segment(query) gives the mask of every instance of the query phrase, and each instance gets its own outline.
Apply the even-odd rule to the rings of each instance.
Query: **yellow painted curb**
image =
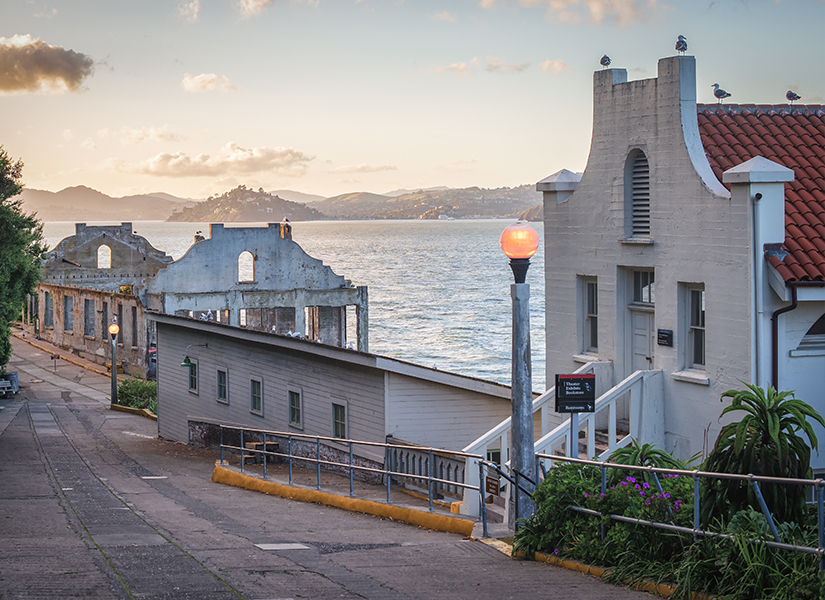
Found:
[[[110,407],[111,410],[119,411],[137,415],[146,417],[157,421],[157,416],[153,413],[147,409],[142,409],[115,404],[111,404]]]
[[[322,504],[346,510],[388,518],[433,530],[470,536],[475,522],[467,520],[361,499],[341,496],[321,491],[295,487],[261,479],[240,473],[222,466],[217,460],[211,481],[299,501]]]

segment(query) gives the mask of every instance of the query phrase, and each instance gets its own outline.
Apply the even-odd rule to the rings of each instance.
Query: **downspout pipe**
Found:
[[[785,283],[791,289],[791,305],[780,308],[773,312],[771,317],[772,333],[772,346],[771,350],[772,368],[772,384],[775,390],[779,391],[778,360],[779,346],[778,317],[782,314],[792,311],[798,307],[798,287],[825,287],[825,281],[790,281]]]

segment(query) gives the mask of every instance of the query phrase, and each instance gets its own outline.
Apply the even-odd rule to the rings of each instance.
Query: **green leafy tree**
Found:
[[[4,372],[11,355],[10,332],[10,322],[18,317],[27,295],[33,291],[40,274],[39,265],[41,257],[46,250],[42,242],[42,224],[34,214],[26,214],[22,208],[22,199],[17,197],[23,188],[21,181],[23,162],[11,159],[2,146],[0,146],[0,373]]]
[[[641,466],[681,470],[686,470],[688,466],[696,457],[692,457],[686,462],[679,460],[667,452],[658,448],[654,445],[647,443],[640,445],[635,439],[631,439],[631,445],[613,451],[608,460],[613,463],[626,465]],[[630,472],[617,469],[610,469],[609,481],[612,486],[627,476]],[[645,473],[640,474],[636,472],[633,476],[639,476],[646,480],[652,479]]]
[[[731,398],[731,404],[721,412],[720,417],[733,412],[745,412],[743,418],[722,428],[714,446],[704,465],[704,470],[718,472],[792,478],[811,478],[810,462],[811,450],[818,450],[818,442],[811,421],[815,421],[825,427],[825,420],[811,406],[795,397],[792,391],[777,392],[773,387],[765,389],[746,383],[746,390],[728,390],[720,399]],[[727,521],[738,511],[748,507],[760,509],[753,490],[747,483],[731,480],[708,480],[703,489],[701,502],[705,522],[709,522],[715,517],[720,517]],[[775,484],[759,484],[769,510],[777,521],[801,523],[805,512],[805,487]]]

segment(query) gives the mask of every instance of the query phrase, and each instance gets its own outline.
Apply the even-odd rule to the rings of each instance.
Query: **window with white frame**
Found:
[[[680,302],[681,318],[681,325],[680,329],[681,337],[680,346],[681,362],[684,369],[692,369],[704,371],[706,362],[705,351],[706,347],[705,338],[705,294],[704,283],[680,283],[679,286],[681,298]]]
[[[288,390],[289,425],[293,427],[301,429],[303,428],[302,419],[302,395],[300,391]]]
[[[228,372],[224,369],[218,369],[216,372],[216,398],[218,402],[229,404],[228,391]]]
[[[633,302],[639,304],[655,304],[655,278],[653,270],[634,270],[633,275]]]
[[[263,387],[262,380],[257,378],[250,379],[250,412],[260,415],[263,415]]]
[[[188,388],[189,392],[196,394],[198,393],[198,364],[196,360],[190,358],[190,365],[188,371]]]
[[[581,346],[583,352],[594,353],[598,352],[598,290],[597,279],[594,277],[581,277],[580,281],[582,296],[581,318],[582,328],[582,342]]]
[[[796,349],[790,350],[790,356],[794,357],[801,356],[820,356],[825,355],[825,314],[823,314],[808,330]]]
[[[333,437],[338,438],[346,439],[347,435],[346,412],[346,406],[344,405],[332,403],[333,415]]]

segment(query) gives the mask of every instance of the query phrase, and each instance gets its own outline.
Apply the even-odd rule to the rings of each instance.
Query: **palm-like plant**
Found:
[[[777,392],[773,387],[763,388],[746,383],[746,390],[729,390],[719,399],[731,398],[731,404],[721,412],[720,417],[735,411],[745,411],[745,416],[739,421],[723,426],[712,450],[703,466],[704,470],[718,472],[793,478],[809,478],[811,474],[810,464],[811,450],[818,450],[818,441],[810,420],[814,420],[825,427],[825,420],[811,406],[795,397],[792,391]],[[706,480],[702,496],[703,514],[707,523],[713,517],[729,518],[739,510],[748,506],[758,509],[759,505],[751,487],[741,481]],[[776,520],[783,522],[801,522],[804,512],[804,487],[775,484],[761,484],[760,488],[767,505]]]
[[[683,470],[688,468],[687,464],[693,460],[692,458],[686,463],[652,444],[647,443],[640,445],[635,439],[631,439],[631,445],[615,450],[609,457],[608,461],[616,464],[640,466],[649,466],[660,468]],[[610,476],[610,483],[614,484],[625,477],[626,472],[618,469],[611,469]],[[647,473],[642,474],[647,480]]]

